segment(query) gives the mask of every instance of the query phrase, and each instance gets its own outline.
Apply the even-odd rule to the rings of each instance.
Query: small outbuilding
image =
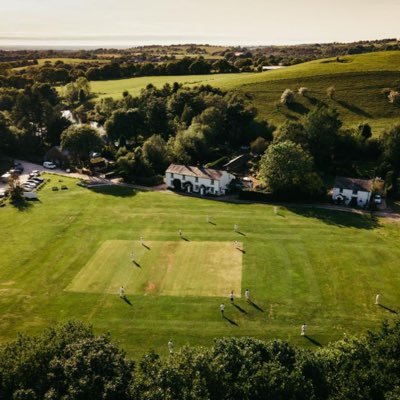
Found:
[[[356,179],[347,177],[343,177],[337,176],[335,180],[334,186],[332,192],[332,197],[333,201],[337,204],[342,204],[355,207],[367,208],[370,202],[373,189],[373,180]]]

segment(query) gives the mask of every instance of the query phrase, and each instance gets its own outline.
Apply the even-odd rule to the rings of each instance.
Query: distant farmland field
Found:
[[[400,108],[391,105],[382,93],[383,88],[394,88],[400,86],[400,51],[392,51],[340,57],[338,62],[336,58],[313,61],[277,70],[260,73],[205,75],[141,77],[121,80],[91,82],[92,88],[98,98],[108,97],[121,98],[123,90],[127,90],[133,95],[138,95],[142,89],[151,83],[160,88],[166,83],[177,82],[187,86],[193,86],[207,84],[226,90],[231,89],[246,93],[252,98],[252,102],[258,110],[260,117],[268,120],[277,125],[281,124],[286,118],[297,120],[318,102],[322,102],[337,109],[346,126],[352,126],[367,121],[373,128],[375,134],[379,134],[384,128],[396,122],[400,117]],[[279,99],[282,92],[287,88],[297,91],[300,86],[307,86],[310,91],[308,98],[297,95],[297,105],[290,109],[280,104]],[[332,100],[327,98],[326,89],[330,86],[336,86],[336,96]]]

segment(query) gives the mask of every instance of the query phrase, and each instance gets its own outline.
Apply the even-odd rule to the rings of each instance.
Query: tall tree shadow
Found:
[[[374,215],[370,213],[360,213],[360,214],[338,210],[334,210],[319,209],[311,207],[301,207],[291,206],[286,208],[292,212],[305,217],[318,219],[329,225],[333,225],[339,227],[353,227],[353,228],[370,230],[378,228],[380,226],[379,219]]]
[[[231,325],[238,326],[239,326],[236,322],[232,320],[225,316],[223,318],[228,321]]]
[[[113,196],[118,197],[131,197],[137,194],[137,190],[131,187],[125,186],[112,185],[110,184],[111,185],[107,185],[91,186],[87,188],[92,191],[100,194]]]
[[[294,102],[287,105],[287,107],[292,111],[296,113],[304,115],[305,114],[309,112],[309,108],[308,108],[301,103],[297,102]]]
[[[380,305],[378,306],[394,314],[398,314],[398,312],[397,311],[386,306],[381,304],[377,304]]]
[[[311,342],[313,344],[319,347],[322,347],[322,344],[316,340],[306,335],[304,335],[304,339],[305,338]]]
[[[343,100],[340,100],[336,99],[335,101],[343,107],[356,114],[359,115],[369,118],[373,118],[372,115],[367,112],[359,107],[353,104],[351,104]]]
[[[314,106],[322,105],[326,106],[326,103],[319,99],[315,97],[308,95],[306,95],[307,100]]]
[[[31,209],[33,205],[31,203],[24,199],[20,199],[22,200],[17,200],[9,203],[11,204],[11,205],[20,211],[27,211]]]

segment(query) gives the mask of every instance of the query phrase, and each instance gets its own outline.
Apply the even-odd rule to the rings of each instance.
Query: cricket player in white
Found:
[[[174,346],[171,338],[168,342],[168,347],[170,355],[171,354],[173,353],[173,348]]]

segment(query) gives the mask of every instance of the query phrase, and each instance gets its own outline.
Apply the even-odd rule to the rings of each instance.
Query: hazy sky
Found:
[[[138,41],[143,40],[156,42],[202,42],[228,44],[272,44],[341,41],[393,37],[399,37],[400,0],[255,0],[64,0],[0,0],[0,43],[12,43],[23,39],[29,42],[44,38],[67,42],[73,38],[79,37],[87,42],[98,42],[117,43],[127,39],[121,36],[136,37]]]

